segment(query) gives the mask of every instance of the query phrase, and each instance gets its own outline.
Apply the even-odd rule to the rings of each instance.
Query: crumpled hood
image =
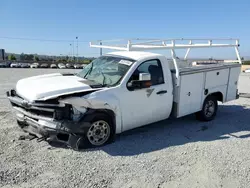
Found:
[[[53,74],[49,74],[38,76],[31,77],[19,80],[16,85],[16,91],[18,95],[29,101],[40,100],[47,100],[47,99],[56,97],[62,95],[78,92],[88,91],[93,90],[90,86],[79,81],[83,81],[84,79],[74,75],[64,75],[59,73],[55,73]]]

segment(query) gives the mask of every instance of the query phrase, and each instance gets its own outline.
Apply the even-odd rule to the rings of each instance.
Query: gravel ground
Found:
[[[17,80],[24,77],[41,74],[62,71],[66,72],[70,70],[16,69],[0,69],[0,187],[10,188],[15,187],[85,187],[112,187],[127,188],[166,187],[205,188],[224,187],[229,188],[250,187],[250,126],[249,122],[250,110],[250,98],[242,98],[219,106],[219,111],[216,119],[211,122],[203,123],[196,121],[193,115],[175,120],[168,120],[126,132],[118,136],[116,142],[105,147],[77,152],[69,149],[51,146],[45,142],[17,140],[22,133],[17,126],[15,120],[12,115],[9,103],[5,96],[5,91],[14,87]],[[250,93],[250,75],[242,74],[240,78],[240,93]]]

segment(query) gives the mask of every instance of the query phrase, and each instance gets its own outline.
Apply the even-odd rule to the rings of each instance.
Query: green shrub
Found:
[[[246,65],[250,65],[250,61],[243,61],[243,63],[241,64]]]

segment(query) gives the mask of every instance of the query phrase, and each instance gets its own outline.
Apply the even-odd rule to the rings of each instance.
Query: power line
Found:
[[[97,53],[90,53],[82,54],[78,54],[79,57],[82,57],[83,55],[83,57],[87,55],[85,54],[90,55],[98,55],[99,56],[100,55],[99,52],[95,52]],[[69,56],[69,54],[60,54],[58,55],[47,55],[48,56]],[[38,53],[38,55],[39,55],[39,54]],[[46,56],[46,55],[45,55],[45,56]]]
[[[46,39],[30,38],[26,38],[12,37],[0,36],[0,38],[4,39],[15,40],[19,40],[34,41],[49,42],[71,42],[75,40],[60,40]],[[77,42],[86,43],[91,42],[89,41],[80,41],[80,40]]]
[[[74,42],[77,42],[77,56],[86,56],[86,54],[85,55],[81,54],[78,53],[78,47],[79,49],[78,43],[88,43],[91,41],[84,41],[78,40],[78,36],[76,39],[70,40],[58,40],[50,39],[28,38],[18,37],[14,37],[0,36],[0,39],[15,40],[33,41],[48,42],[54,42],[65,43],[69,43],[72,48],[72,43],[74,46]],[[99,53],[98,52],[94,53],[96,52],[91,53],[93,52],[89,53],[86,53],[89,55],[99,55]],[[72,57],[74,55],[74,51],[73,54],[71,51],[70,54],[66,54],[70,56],[71,56],[71,53],[72,53]],[[72,50],[71,48],[70,50]]]

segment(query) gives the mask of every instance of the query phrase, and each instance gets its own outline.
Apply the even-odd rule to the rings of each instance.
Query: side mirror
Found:
[[[147,73],[140,73],[139,76],[139,81],[151,81],[151,74]]]
[[[148,73],[140,73],[139,76],[139,80],[133,80],[130,82],[129,82],[127,86],[130,91],[137,89],[149,88],[152,84],[151,83],[151,75]]]

